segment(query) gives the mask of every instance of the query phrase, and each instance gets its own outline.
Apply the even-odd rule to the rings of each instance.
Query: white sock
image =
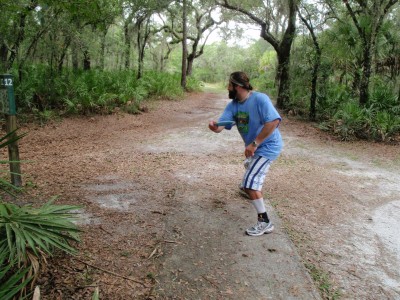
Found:
[[[266,212],[265,203],[264,205],[264,200],[263,198],[259,198],[261,199],[251,200],[251,201],[257,212],[257,214],[261,214]]]

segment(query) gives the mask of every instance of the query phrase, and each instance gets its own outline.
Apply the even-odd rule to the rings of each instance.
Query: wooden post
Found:
[[[13,82],[13,76],[9,74],[0,75],[0,108],[2,112],[6,114],[6,125],[7,133],[12,133],[9,137],[9,139],[15,139],[17,135],[16,132],[17,127],[16,114],[16,108],[14,95]],[[22,183],[20,166],[19,157],[19,153],[17,141],[9,144],[8,147],[8,151],[10,164],[11,178],[11,183],[17,187],[21,187]]]
[[[22,186],[21,172],[19,158],[19,151],[17,141],[14,142],[8,145],[8,150],[10,163],[11,181],[12,184],[18,187]],[[14,115],[6,115],[6,124],[7,132],[9,133],[14,131],[14,133],[8,138],[13,139],[17,135],[15,131],[17,129],[16,116]]]

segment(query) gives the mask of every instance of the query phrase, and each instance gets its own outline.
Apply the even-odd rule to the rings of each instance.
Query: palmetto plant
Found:
[[[382,141],[386,141],[390,136],[394,135],[399,132],[400,132],[400,119],[395,117],[395,116],[387,112],[383,111],[384,112],[378,112],[375,119],[373,123],[373,133],[375,138]]]
[[[37,277],[41,264],[46,262],[46,257],[51,256],[56,248],[73,255],[76,251],[69,243],[69,241],[80,241],[78,236],[79,230],[72,221],[75,215],[70,212],[78,207],[74,206],[66,205],[53,205],[53,199],[39,208],[35,208],[31,206],[26,206],[20,207],[14,204],[8,203],[0,203],[0,258],[3,258],[1,269],[8,266],[11,272],[16,272],[15,279],[20,278],[19,285],[21,286],[23,282],[28,281]],[[0,290],[6,289],[0,282]]]
[[[77,251],[69,245],[68,240],[79,241],[78,233],[79,231],[76,226],[72,221],[74,215],[71,211],[78,208],[76,206],[64,205],[53,205],[54,198],[39,208],[35,208],[31,206],[26,206],[20,207],[11,203],[0,203],[0,253],[7,252],[10,261],[16,260],[18,264],[29,264],[29,261],[33,262],[38,258],[52,255],[54,249],[57,248],[68,253],[73,254]]]
[[[340,106],[340,108],[333,117],[334,125],[334,131],[341,136],[342,139],[346,140],[350,140],[358,135],[362,130],[365,123],[363,114],[363,110],[359,107],[357,103],[353,102],[347,102]]]
[[[79,242],[79,230],[73,222],[75,216],[72,212],[80,207],[68,205],[54,205],[55,198],[38,208],[31,206],[19,206],[15,204],[3,202],[0,195],[0,300],[13,299],[13,297],[23,298],[27,295],[26,286],[31,281],[32,287],[39,272],[41,264],[46,263],[46,258],[53,255],[56,249],[72,254],[76,252],[75,248],[70,245],[70,241]],[[15,136],[10,133],[0,139],[0,148],[4,147],[22,137],[23,135]],[[10,189],[17,188],[4,179],[0,179],[0,188],[10,193]],[[1,164],[10,163],[7,161],[0,161]]]
[[[5,252],[0,252],[0,267],[1,265],[0,274],[0,299],[6,300],[11,299],[24,288],[30,281],[32,277],[25,278],[29,270],[28,268],[22,269],[17,270],[10,275],[9,274],[10,271],[15,264],[12,262],[7,264],[8,260],[7,253]],[[25,280],[22,279],[27,278]]]

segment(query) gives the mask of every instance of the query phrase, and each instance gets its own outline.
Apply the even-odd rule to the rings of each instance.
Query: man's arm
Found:
[[[262,143],[264,140],[270,136],[278,125],[279,125],[280,121],[278,118],[273,121],[265,123],[263,128],[256,138],[255,141],[258,145]],[[254,152],[256,151],[257,147],[255,147],[251,142],[245,149],[245,157],[254,156]]]

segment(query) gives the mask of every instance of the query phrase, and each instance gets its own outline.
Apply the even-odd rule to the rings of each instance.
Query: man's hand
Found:
[[[215,121],[210,121],[208,126],[211,131],[218,133],[222,131],[223,129],[223,127],[221,126],[217,126]]]
[[[264,140],[270,136],[278,125],[279,125],[280,121],[281,120],[277,119],[270,122],[265,123],[263,128],[259,134],[254,141],[258,141],[257,142],[258,145],[262,143]],[[250,143],[245,149],[245,156],[248,157],[252,157],[257,149],[257,146],[252,143]]]
[[[250,157],[254,156],[254,154],[257,149],[257,148],[254,144],[250,143],[245,149],[245,155],[246,157]]]

